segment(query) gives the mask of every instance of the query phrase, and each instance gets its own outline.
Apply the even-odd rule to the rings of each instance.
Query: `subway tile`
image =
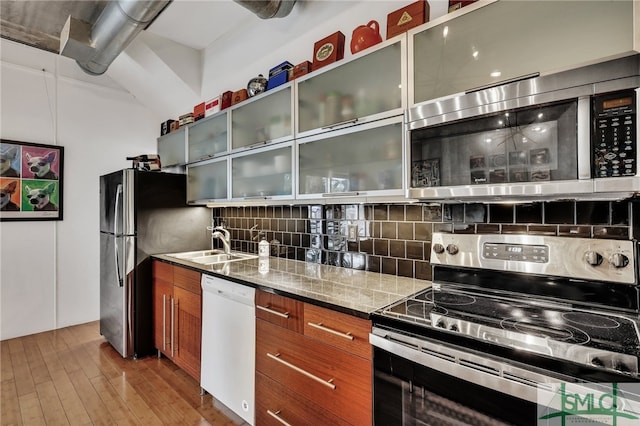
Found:
[[[422,241],[430,241],[432,234],[432,227],[431,223],[422,222],[420,223],[415,223],[414,230],[415,228],[415,240]]]
[[[542,235],[553,236],[557,235],[558,230],[556,225],[529,225],[528,230],[528,234],[533,235]]]
[[[558,225],[558,235],[561,236],[568,237],[587,238],[591,238],[591,230],[592,232],[591,226],[566,225],[565,225]]]
[[[374,254],[380,256],[388,256],[389,254],[389,240],[385,239],[374,239]]]
[[[382,236],[381,231],[382,222],[373,221],[372,223],[371,221],[371,236],[375,238],[379,238]]]
[[[292,233],[291,236],[291,243],[293,246],[300,247],[301,245],[301,234],[299,233]]]
[[[630,219],[630,210],[632,203],[625,200],[626,201],[614,202],[611,203],[611,225],[630,225],[629,217]],[[632,222],[636,223],[640,225],[640,222]]]
[[[464,221],[468,223],[482,223],[486,222],[486,206],[482,204],[466,204],[464,211]]]
[[[378,256],[369,256],[367,264],[367,270],[373,272],[381,272],[381,258]]]
[[[373,248],[373,239],[368,239],[364,240],[359,241],[359,249],[360,251],[368,254],[372,254],[374,253]]]
[[[414,276],[414,262],[410,260],[399,259],[397,262],[397,275],[400,276],[408,277],[413,278]]]
[[[432,280],[432,270],[430,262],[415,261],[415,278],[425,280]]]
[[[414,240],[414,222],[397,222],[397,238],[405,240]]]
[[[599,226],[593,226],[593,238],[600,238],[617,239],[624,240],[629,239],[629,231],[628,227]]]
[[[432,245],[431,242],[427,242],[423,243],[424,258],[426,261],[430,261],[431,249]]]
[[[489,213],[488,218],[489,223],[514,223],[514,210],[513,205],[509,204],[489,204]]]
[[[533,224],[543,224],[543,214],[542,205],[538,203],[534,204],[519,204],[515,206],[515,222],[520,224],[524,224],[528,223]]]
[[[576,202],[576,224],[606,225],[610,224],[610,203],[605,201],[585,201],[581,202]]]
[[[405,241],[401,240],[393,240],[393,239],[389,241],[389,255],[392,257],[401,258],[405,258],[406,256]]]
[[[574,211],[576,203],[567,201],[565,202],[546,202],[543,204],[544,214],[544,222],[548,224],[575,224]]]
[[[408,221],[422,221],[423,219],[422,213],[423,207],[420,205],[413,204],[409,205],[405,205],[405,220]]]
[[[348,241],[347,244],[347,250],[351,252],[356,252],[360,251],[360,246],[358,242],[356,241]]]
[[[406,241],[406,257],[410,259],[414,259],[423,260],[424,256],[424,250],[423,252],[424,243],[416,241]]]
[[[477,224],[476,227],[476,232],[480,234],[499,234],[501,230],[501,228],[499,224]]]
[[[386,205],[375,205],[374,208],[374,220],[381,221],[388,220],[388,206]]]
[[[396,222],[382,222],[381,229],[382,233],[381,234],[382,238],[394,239],[397,238],[397,229]]]
[[[395,275],[396,275],[397,271],[397,260],[394,258],[383,257],[382,259],[381,272],[386,274]]]
[[[433,227],[433,232],[452,233],[453,231],[453,225],[450,223],[434,223],[432,229]],[[418,227],[416,223],[416,240],[423,240],[423,238],[419,238],[418,235]]]
[[[402,205],[393,204],[393,205],[388,206],[388,219],[392,221],[404,221],[405,219],[405,207],[406,206]]]
[[[527,234],[528,230],[527,225],[506,224],[502,226],[502,233],[505,234]]]
[[[423,221],[436,222],[442,221],[442,205],[438,204],[423,205]]]

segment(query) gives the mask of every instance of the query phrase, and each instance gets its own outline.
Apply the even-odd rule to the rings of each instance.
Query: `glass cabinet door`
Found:
[[[374,47],[370,53],[366,50],[354,59],[319,74],[300,79],[297,84],[297,132],[303,134],[315,129],[319,131],[363,121],[363,117],[374,116],[370,119],[384,118],[378,114],[384,113],[388,116],[401,114],[404,105],[403,86],[405,55],[403,38],[392,43],[386,43],[379,47]]]
[[[595,0],[583,2],[561,1],[499,1],[474,9],[473,5],[463,8],[455,17],[437,25],[425,24],[426,30],[412,30],[409,34],[410,70],[413,74],[410,102],[415,104],[446,96],[529,76],[571,68],[605,58],[629,54],[633,51],[633,37],[634,1],[601,1]]]
[[[240,155],[232,158],[232,199],[254,199],[289,198],[293,197],[292,182],[292,155],[293,147],[292,142],[280,148],[261,149],[253,151],[249,154]]]
[[[232,149],[236,149],[256,145],[264,144],[275,141],[279,142],[291,139],[293,134],[292,117],[292,89],[290,85],[283,88],[278,88],[259,95],[255,98],[244,102],[231,110],[232,126],[231,140]]]
[[[204,160],[227,151],[227,134],[227,112],[201,120],[192,125],[188,129],[188,163]]]
[[[224,158],[200,163],[193,165],[187,166],[187,199],[189,203],[203,203],[213,200],[223,200],[228,198],[228,159]]]
[[[301,198],[312,196],[371,195],[370,191],[380,195],[396,195],[403,190],[403,134],[402,117],[382,120],[378,123],[346,129],[324,138],[319,137],[299,145],[298,152],[299,182],[298,193]]]
[[[158,153],[160,156],[161,164],[163,168],[177,165],[182,165],[186,163],[186,126],[158,138],[157,143]]]

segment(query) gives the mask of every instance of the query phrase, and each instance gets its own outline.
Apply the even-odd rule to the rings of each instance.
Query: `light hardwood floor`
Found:
[[[100,336],[98,321],[85,324],[8,340],[0,342],[1,386],[0,425],[7,425],[182,425],[229,425],[243,424],[240,418],[214,401],[210,395],[201,396],[199,384],[166,358],[148,357],[137,360],[124,359]]]

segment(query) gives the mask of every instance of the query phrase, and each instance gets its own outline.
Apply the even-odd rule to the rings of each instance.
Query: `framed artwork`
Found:
[[[63,220],[63,159],[64,147],[0,139],[0,221],[39,220]]]

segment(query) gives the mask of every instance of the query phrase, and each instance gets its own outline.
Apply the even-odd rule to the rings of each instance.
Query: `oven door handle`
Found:
[[[487,357],[472,353],[431,341],[416,338],[375,328],[369,336],[369,341],[373,346],[426,367],[493,390],[520,398],[534,403],[538,401],[538,392],[553,393],[557,391],[560,382],[570,381],[569,377],[554,377],[516,367],[510,364]]]

